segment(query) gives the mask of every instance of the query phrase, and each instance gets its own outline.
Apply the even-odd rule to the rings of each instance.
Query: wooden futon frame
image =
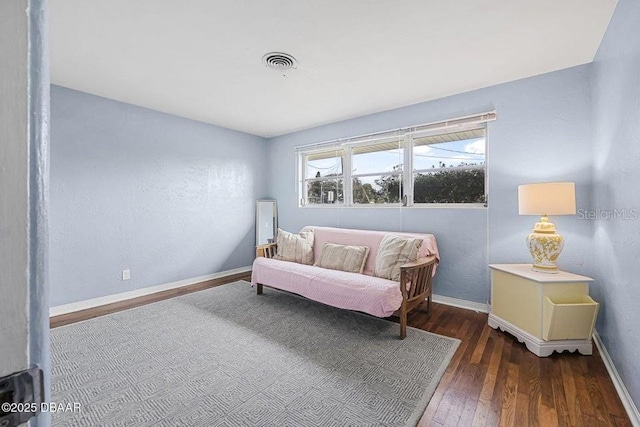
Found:
[[[405,264],[401,267],[401,280],[399,285],[402,296],[402,302],[400,308],[392,315],[399,317],[400,323],[400,339],[406,338],[407,318],[409,312],[420,305],[423,301],[427,300],[427,309],[430,313],[432,294],[432,285],[433,271],[436,260],[435,256],[420,258],[414,262]],[[276,243],[261,245],[256,247],[256,255],[260,257],[273,258],[276,252]],[[263,284],[255,284],[258,296],[263,293]]]

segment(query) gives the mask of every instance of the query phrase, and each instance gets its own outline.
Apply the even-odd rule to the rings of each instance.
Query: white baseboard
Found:
[[[152,294],[164,291],[183,287],[214,279],[216,279],[235,274],[250,272],[252,266],[247,266],[219,272],[207,275],[159,285],[96,298],[53,307],[50,308],[50,317],[61,315],[114,303]]]
[[[640,412],[633,401],[614,364],[597,331],[594,330],[593,338],[594,342],[600,353],[602,359],[617,392],[630,419],[633,426],[636,427],[640,427]]]
[[[432,298],[433,302],[456,307],[484,313],[489,313],[489,308],[487,304],[479,303],[451,297],[434,294],[433,293]]]

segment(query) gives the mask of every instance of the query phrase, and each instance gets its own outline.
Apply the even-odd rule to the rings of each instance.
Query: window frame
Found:
[[[392,135],[388,134],[377,137],[370,137],[358,142],[337,142],[332,145],[306,149],[302,147],[296,154],[298,165],[298,178],[296,178],[298,185],[299,207],[306,208],[396,208],[400,207],[427,208],[485,209],[488,205],[488,150],[489,130],[487,125],[488,121],[459,125],[455,129],[447,128],[413,132],[409,130],[401,134]],[[484,170],[484,202],[470,203],[414,203],[414,176],[422,172],[433,172],[451,170],[461,170],[459,166],[413,170],[414,150],[414,139],[421,137],[438,135],[482,128],[484,132],[485,156],[483,164],[463,168],[467,169]],[[316,153],[334,151],[343,151],[342,175],[334,178],[343,181],[343,202],[310,204],[308,201],[307,182],[322,179],[320,178],[306,178],[307,156]],[[352,168],[353,160],[353,148],[378,144],[383,141],[404,136],[402,171],[397,173],[381,172],[376,172],[360,174],[353,174]],[[375,176],[395,176],[401,176],[401,187],[404,191],[400,203],[375,203],[365,204],[353,202],[353,179],[358,177]]]
[[[343,147],[336,146],[336,147],[323,148],[301,151],[298,157],[300,165],[299,171],[301,178],[299,191],[301,206],[310,207],[319,207],[323,206],[330,207],[342,207],[346,206],[346,177],[345,172],[347,170],[347,150]],[[333,177],[307,178],[306,175],[308,160],[308,156],[320,153],[330,152],[332,151],[338,152],[343,151],[342,162],[342,175]],[[337,200],[333,203],[309,203],[308,191],[306,190],[308,182],[326,181],[327,180],[331,180],[342,181],[343,197],[343,202],[338,202]]]
[[[432,136],[450,133],[445,130],[418,132],[410,135],[411,140],[410,169],[410,177],[405,177],[410,184],[409,193],[408,193],[410,201],[406,206],[419,207],[446,207],[469,208],[487,208],[488,194],[487,188],[488,182],[487,166],[488,164],[488,127],[486,122],[479,124],[462,125],[455,129],[458,132],[480,129],[484,131],[485,158],[483,164],[469,167],[464,166],[462,167],[458,166],[429,169],[431,168],[414,170],[413,165],[413,151],[415,147],[413,143],[413,139],[427,136]],[[462,170],[464,169],[471,170],[484,169],[483,196],[484,202],[468,203],[418,203],[414,202],[414,176],[421,172],[433,172],[451,170]]]
[[[349,194],[349,204],[344,206],[353,207],[398,207],[403,205],[402,198],[400,196],[400,202],[394,203],[353,203],[353,179],[375,176],[398,176],[402,177],[401,182],[401,188],[404,189],[405,180],[404,179],[404,165],[406,157],[406,135],[400,134],[396,135],[390,135],[349,145],[345,154],[348,158],[350,175],[347,179],[345,175],[345,181],[348,179],[350,183]],[[384,143],[386,141],[393,142],[397,140],[398,142],[402,141],[403,157],[403,170],[399,172],[394,172],[378,171],[366,173],[353,174],[353,151],[359,147],[373,146]]]

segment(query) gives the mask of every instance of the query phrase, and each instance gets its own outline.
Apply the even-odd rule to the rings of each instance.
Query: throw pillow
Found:
[[[298,234],[291,233],[278,228],[276,241],[277,245],[276,254],[273,259],[293,262],[310,265],[313,264],[313,251],[314,235],[313,230],[302,232]]]
[[[362,273],[364,269],[365,263],[371,248],[364,246],[360,246],[342,245],[330,243],[324,243],[317,259],[314,265],[319,267],[347,272]]]
[[[400,267],[404,264],[415,261],[423,241],[421,238],[413,238],[394,235],[386,235],[382,240],[379,246],[375,262],[374,275],[378,277],[389,279],[395,281],[400,281],[401,272]]]

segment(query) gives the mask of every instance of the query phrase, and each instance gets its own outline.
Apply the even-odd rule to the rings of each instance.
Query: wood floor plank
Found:
[[[601,389],[600,382],[597,376],[593,376],[589,375],[586,379],[587,384],[592,406],[599,421],[605,425],[610,422],[610,415],[606,407],[606,403],[602,394]],[[592,366],[593,359],[589,359],[583,358],[582,360],[584,363],[586,371],[589,372],[596,370]]]
[[[610,414],[611,420],[621,418],[623,419],[628,418],[623,406],[618,404],[619,398],[612,381],[606,369],[598,351],[594,349],[594,354],[597,358],[597,361],[594,361],[594,365],[598,368],[597,381],[598,386],[602,389],[602,394],[605,401],[605,406]]]
[[[495,390],[495,386],[497,379],[500,361],[502,357],[502,350],[504,346],[504,340],[499,339],[495,345],[496,340],[491,339],[491,344],[487,347],[492,349],[491,356],[484,378],[483,384],[474,415],[472,426],[486,426],[488,415]]]
[[[484,381],[484,375],[485,368],[479,365],[479,364],[466,364],[464,377],[468,384],[464,388],[466,395],[465,403],[460,412],[459,425],[470,426],[473,422],[475,412],[483,385]]]
[[[527,362],[527,358],[521,357],[522,355],[517,352],[512,352],[512,361],[518,368],[518,379],[515,409],[515,417],[520,427],[527,427],[530,425],[529,414],[529,401],[530,393],[529,388],[530,384],[529,379],[529,365]]]
[[[505,426],[516,426],[515,408],[516,404],[519,368],[515,363],[508,363],[506,382],[503,389],[502,398],[502,405],[500,415],[500,425]]]
[[[493,397],[491,402],[487,419],[487,426],[494,426],[499,425],[503,404],[503,395],[507,386],[508,369],[510,357],[513,347],[514,340],[510,339],[505,341],[505,343],[499,365],[498,373]]]
[[[565,385],[563,380],[560,359],[552,364],[552,374],[551,381],[554,400],[556,414],[559,426],[568,426],[572,425],[569,414],[567,403],[567,398],[565,392]]]
[[[583,421],[586,419],[593,420],[597,420],[593,408],[587,382],[586,376],[588,373],[583,370],[582,364],[577,361],[572,361],[571,366],[577,393],[580,417]]]
[[[541,364],[540,358],[536,357],[531,357],[530,354],[520,353],[525,362],[528,381],[528,393],[529,397],[528,418],[528,424],[531,426],[536,426],[541,425],[538,410],[537,410],[541,402],[540,364]]]
[[[539,412],[540,426],[549,427],[555,427],[559,425],[557,415],[555,408],[549,407],[545,405],[541,404],[539,407]]]
[[[627,415],[626,414],[624,415],[610,415],[611,425],[619,427],[627,427],[631,426],[630,420],[629,419]]]
[[[568,414],[570,425],[577,425],[578,421],[579,404],[575,382],[572,374],[570,362],[568,358],[562,358],[560,361],[560,367],[564,389]]]
[[[553,363],[548,363],[553,360],[558,355],[553,355],[547,360],[541,362],[540,369],[540,380],[541,402],[542,407],[550,408],[554,408],[555,404],[553,393],[553,386],[552,382],[554,370],[553,367]]]
[[[482,358],[490,334],[491,328],[482,328],[481,334],[477,342],[473,353],[471,357],[470,363],[475,364],[479,363]]]

